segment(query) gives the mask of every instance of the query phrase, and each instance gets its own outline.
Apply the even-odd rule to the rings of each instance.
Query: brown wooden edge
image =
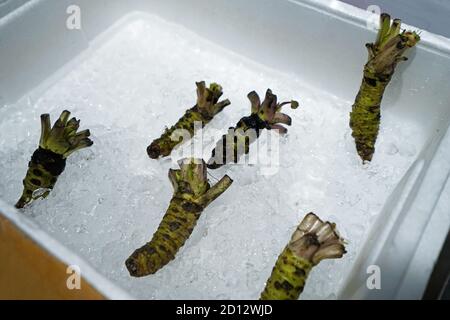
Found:
[[[0,213],[0,299],[37,299],[46,300],[53,299],[78,299],[97,300],[106,298],[81,277],[81,288],[77,289],[69,290],[66,285],[67,279],[71,275],[67,273],[67,266],[49,253],[26,235]]]

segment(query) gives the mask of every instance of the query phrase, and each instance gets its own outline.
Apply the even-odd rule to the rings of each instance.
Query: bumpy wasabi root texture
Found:
[[[172,136],[176,130],[187,130],[191,138],[194,133],[194,126],[195,122],[201,122],[202,128],[213,119],[215,115],[221,112],[231,102],[227,99],[219,102],[219,99],[223,94],[221,86],[215,83],[210,84],[209,88],[207,88],[204,81],[196,83],[197,89],[197,102],[195,106],[185,112],[185,113],[172,128],[165,130],[161,137],[153,141],[147,148],[147,152],[150,158],[155,159],[162,157],[168,156],[177,145],[185,141],[180,141],[181,136]]]
[[[288,102],[277,103],[277,96],[273,94],[269,88],[266,93],[264,101],[261,103],[258,95],[254,90],[247,95],[251,103],[251,115],[246,117],[241,118],[235,127],[230,128],[228,133],[222,136],[221,140],[217,142],[215,149],[212,152],[212,156],[208,163],[208,168],[212,169],[216,169],[228,163],[232,162],[237,163],[241,155],[249,153],[250,144],[256,140],[259,136],[261,131],[265,129],[269,130],[274,129],[278,130],[282,134],[286,133],[287,129],[280,124],[284,124],[290,126],[292,122],[291,118],[287,115],[280,112],[282,107],[287,104],[290,104],[292,109],[296,109],[299,105],[298,102],[293,100]]]
[[[352,135],[355,139],[357,152],[363,161],[371,161],[373,155],[375,151],[375,145],[379,129],[380,119],[380,106],[384,92],[393,75],[398,62],[408,60],[403,56],[406,50],[414,46],[420,41],[420,37],[416,32],[406,31],[400,32],[401,20],[395,18],[392,23],[389,14],[381,14],[380,25],[376,42],[372,43],[366,44],[368,51],[368,61],[364,68],[364,75],[360,89],[350,114],[350,126],[352,130]]]
[[[88,129],[77,133],[77,131],[81,122],[75,118],[69,120],[70,112],[66,110],[61,113],[59,118],[51,129],[49,113],[41,115],[41,135],[38,149],[33,154],[31,160],[28,165],[28,170],[25,178],[23,181],[24,189],[21,197],[16,204],[16,208],[21,208],[38,198],[45,198],[53,188],[59,175],[63,172],[66,162],[66,158],[76,151],[90,146],[94,143],[89,139],[90,133]]]
[[[303,290],[309,273],[314,266],[324,259],[329,259],[340,258],[346,253],[343,239],[339,236],[334,223],[324,222],[313,213],[309,213],[305,217],[295,231],[289,243],[278,258],[264,289],[261,295],[261,300],[294,300],[298,299]]]
[[[179,162],[180,170],[169,170],[169,177],[174,189],[174,193],[167,210],[158,228],[154,234],[152,240],[137,250],[124,262],[131,276],[140,277],[155,273],[170,261],[174,259],[176,254],[190,236],[203,210],[213,201],[229,188],[232,182],[231,178],[226,175],[213,186],[210,185],[207,179],[207,170],[205,162],[201,159],[184,159]]]

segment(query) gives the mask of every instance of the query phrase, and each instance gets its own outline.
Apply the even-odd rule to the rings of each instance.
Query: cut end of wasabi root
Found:
[[[21,197],[16,204],[16,208],[21,208],[38,198],[45,198],[53,188],[59,176],[65,168],[66,158],[76,151],[90,146],[94,143],[89,139],[90,131],[86,130],[77,132],[81,121],[73,117],[69,121],[70,111],[64,110],[52,128],[51,126],[49,113],[41,115],[41,134],[39,143],[39,147],[32,156],[25,179],[23,181],[24,189]]]
[[[404,55],[407,49],[414,47],[420,40],[420,37],[418,33],[414,31],[401,30],[401,19],[394,19],[391,24],[391,18],[389,14],[383,13],[380,17],[380,28],[375,42],[366,44],[368,50],[369,58],[366,67],[367,71],[380,75],[388,76],[392,76],[398,63],[407,59]]]
[[[248,94],[248,97],[251,103],[252,114],[257,114],[261,121],[265,122],[267,129],[272,129],[279,130],[279,132],[283,134],[287,132],[287,130],[282,124],[289,126],[292,124],[292,120],[290,116],[281,112],[282,107],[286,105],[290,105],[292,109],[297,109],[299,105],[298,101],[293,100],[279,103],[276,95],[272,93],[271,89],[267,89],[264,101],[260,104],[260,99],[257,93],[253,91]]]
[[[340,258],[346,253],[344,240],[338,235],[335,223],[325,222],[313,213],[309,213],[305,217],[295,231],[290,241],[278,258],[276,263],[261,295],[261,300],[294,300],[298,299],[306,283],[308,275],[312,268],[318,264],[321,260]]]
[[[288,245],[288,246],[296,256],[311,262],[313,265],[317,265],[321,261],[325,259],[332,259],[341,258],[346,253],[345,248],[345,243],[336,229],[336,225],[327,221],[325,222],[321,220],[318,216],[313,213],[309,213],[305,217],[295,231]]]
[[[45,114],[41,115],[41,136],[39,144],[40,148],[54,152],[56,154],[61,155],[64,159],[76,151],[93,145],[93,141],[89,139],[90,131],[88,130],[77,132],[80,124],[80,120],[78,120],[74,117],[69,120],[71,112],[64,110],[52,128],[50,126],[50,118],[49,114]]]
[[[200,82],[196,82],[197,90],[197,106],[201,114],[206,118],[213,118],[217,114],[223,110],[226,106],[230,105],[231,102],[227,99],[219,102],[220,97],[224,94],[221,86],[216,83],[211,83],[208,89],[204,81]]]

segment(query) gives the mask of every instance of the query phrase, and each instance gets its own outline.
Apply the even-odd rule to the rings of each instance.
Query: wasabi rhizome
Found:
[[[217,143],[208,162],[208,169],[216,169],[228,163],[232,162],[237,163],[241,156],[249,153],[251,143],[255,141],[259,136],[262,130],[266,129],[269,130],[273,129],[278,130],[282,135],[288,131],[282,124],[290,126],[293,120],[286,114],[280,112],[282,107],[289,104],[292,109],[296,109],[299,105],[297,101],[293,100],[287,102],[277,103],[277,97],[269,88],[266,92],[264,101],[261,103],[260,99],[257,93],[253,91],[248,94],[248,98],[251,103],[251,115],[241,118],[238,122],[235,127],[230,128],[227,134],[223,135],[221,139]]]
[[[16,204],[16,208],[22,208],[34,200],[47,197],[50,192],[53,188],[60,174],[64,171],[67,157],[78,150],[91,146],[93,143],[89,138],[90,134],[90,130],[77,131],[81,122],[74,117],[69,120],[70,112],[66,110],[62,112],[52,128],[50,122],[50,114],[41,114],[41,132],[38,150],[34,152],[28,165],[28,169],[23,183],[24,187],[22,195]]]
[[[352,135],[355,140],[357,152],[363,161],[371,161],[375,150],[375,145],[379,130],[381,114],[380,107],[385,90],[394,75],[395,69],[398,63],[407,59],[404,55],[407,50],[415,46],[420,40],[419,35],[413,31],[404,31],[400,32],[401,24],[401,19],[394,19],[391,25],[391,18],[389,14],[383,13],[380,17],[380,27],[375,43],[370,43],[366,44],[368,52],[368,61],[364,68],[364,74],[362,82],[350,115],[350,126],[352,130]]]
[[[177,145],[186,141],[180,141],[181,137],[172,136],[178,130],[186,130],[189,134],[189,139],[194,135],[195,123],[197,122],[201,123],[201,127],[203,127],[207,124],[219,113],[227,106],[231,104],[228,99],[219,102],[220,97],[223,95],[222,87],[216,83],[211,83],[209,87],[206,87],[205,82],[201,81],[196,83],[197,89],[197,101],[195,106],[185,112],[185,114],[170,129],[166,129],[160,138],[153,141],[147,148],[147,152],[150,158],[155,159],[168,156]]]
[[[158,228],[154,234],[152,240],[134,252],[126,261],[126,266],[131,276],[140,277],[155,273],[169,262],[174,259],[176,254],[190,236],[203,210],[213,201],[229,188],[233,181],[227,174],[221,178],[215,185],[211,186],[207,178],[207,168],[205,162],[201,159],[190,158],[179,161],[180,170],[169,169],[169,178],[173,186],[174,192],[168,208]]]

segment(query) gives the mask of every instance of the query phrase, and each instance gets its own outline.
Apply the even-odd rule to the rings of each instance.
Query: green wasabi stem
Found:
[[[280,124],[291,126],[292,120],[288,115],[280,112],[283,106],[289,104],[293,110],[299,107],[298,101],[291,101],[280,103],[277,102],[277,96],[273,94],[269,88],[266,93],[264,101],[261,103],[258,95],[254,90],[247,95],[251,103],[251,115],[246,117],[241,118],[235,127],[230,128],[228,133],[222,136],[221,140],[217,142],[216,146],[212,152],[212,156],[208,162],[208,169],[216,169],[228,163],[232,162],[237,163],[241,155],[249,153],[250,144],[256,140],[259,136],[261,131],[265,129],[271,130],[272,129],[278,130],[280,134],[285,134],[288,130]]]
[[[213,119],[215,115],[221,112],[231,102],[227,99],[219,102],[219,98],[223,95],[222,88],[219,84],[213,83],[207,88],[204,81],[196,83],[197,89],[197,102],[195,106],[185,112],[185,113],[172,128],[165,130],[161,137],[153,141],[147,148],[147,152],[150,158],[155,159],[168,156],[177,145],[185,141],[180,141],[172,136],[175,131],[183,129],[188,131],[191,138],[194,134],[194,126],[195,122],[201,122],[202,128]]]
[[[421,40],[417,32],[407,31],[400,32],[401,24],[401,20],[395,18],[392,23],[389,14],[383,13],[380,18],[380,29],[379,29],[376,42],[366,44],[368,51],[368,61],[364,68],[364,75],[360,89],[350,114],[350,125],[355,142],[357,151],[363,162],[371,160],[375,151],[375,145],[379,129],[381,115],[380,108],[381,103],[384,92],[392,77],[398,62],[408,60],[404,55],[407,50],[413,47]]]
[[[56,182],[58,177],[64,170],[67,157],[78,150],[91,146],[94,143],[89,139],[90,133],[88,129],[77,133],[77,131],[81,122],[75,118],[69,120],[70,112],[66,110],[61,113],[59,118],[51,129],[49,114],[41,114],[41,135],[38,149],[33,154],[28,166],[27,174],[23,181],[24,189],[21,197],[16,204],[16,208],[21,208],[38,198],[45,198],[53,188]]]
[[[309,213],[305,217],[295,231],[289,243],[278,258],[270,277],[266,283],[266,286],[260,297],[261,300],[297,300],[302,292],[311,269],[325,259],[333,259],[340,258],[346,253],[344,240],[339,236],[334,223],[324,222],[317,216],[313,213]]]
[[[190,236],[203,210],[213,201],[229,188],[233,181],[230,177],[226,175],[218,182],[212,186],[208,183],[206,163],[203,160],[191,158],[179,161],[180,169],[176,170],[169,170],[169,178],[174,189],[174,193],[167,210],[158,228],[154,234],[151,241],[140,248],[134,251],[132,255],[126,260],[125,264],[131,276],[138,277],[142,277],[156,272],[172,260],[174,259],[176,254]]]

